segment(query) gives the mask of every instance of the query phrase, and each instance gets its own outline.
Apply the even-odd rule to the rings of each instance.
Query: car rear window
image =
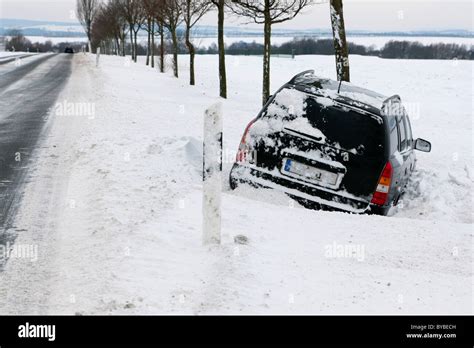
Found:
[[[338,146],[355,154],[369,156],[377,156],[383,152],[384,134],[383,122],[382,118],[374,115],[374,117],[366,113],[360,113],[350,108],[342,106],[322,104],[310,96],[306,101],[306,117],[311,125],[319,130],[325,135],[327,144],[338,147]]]

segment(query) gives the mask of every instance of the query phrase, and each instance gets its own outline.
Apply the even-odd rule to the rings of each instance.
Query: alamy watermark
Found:
[[[388,116],[396,116],[400,117],[404,115],[409,115],[410,118],[415,120],[420,119],[421,115],[421,103],[417,102],[403,102],[403,104],[398,101],[388,101],[383,107],[383,112]]]
[[[331,244],[325,245],[325,257],[330,258],[353,258],[357,259],[357,261],[361,262],[365,260],[365,249],[364,245],[358,244],[339,244],[335,241]]]
[[[85,102],[71,102],[67,100],[63,100],[63,101],[55,104],[54,109],[54,115],[59,116],[83,116],[87,117],[91,119],[95,118],[96,112],[95,103]]]

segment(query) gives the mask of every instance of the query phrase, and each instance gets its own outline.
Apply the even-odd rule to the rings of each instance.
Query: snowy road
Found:
[[[58,95],[71,73],[71,56],[65,55],[44,54],[0,66],[0,205],[0,246],[14,240],[16,232],[6,232],[10,227],[19,199],[30,161],[42,133],[47,123],[48,112],[55,102]]]

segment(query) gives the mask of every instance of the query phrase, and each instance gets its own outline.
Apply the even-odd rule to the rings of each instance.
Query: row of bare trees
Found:
[[[189,54],[190,64],[190,84],[195,85],[195,49],[192,38],[192,29],[207,12],[217,9],[220,97],[227,98],[224,32],[225,13],[229,13],[246,18],[251,22],[263,25],[264,31],[263,80],[262,100],[264,104],[270,96],[271,37],[273,25],[292,20],[307,7],[314,4],[316,0],[107,0],[77,0],[78,15],[89,39],[89,49],[103,45],[107,48],[111,47],[114,54],[125,56],[128,36],[132,61],[137,62],[139,32],[148,32],[146,64],[155,67],[155,49],[159,47],[159,71],[165,72],[165,38],[171,38],[173,72],[175,77],[179,77],[178,64],[179,40],[177,31],[184,27],[184,42]],[[330,0],[330,12],[333,29],[337,71],[339,79],[349,81],[349,69],[342,11],[342,0]],[[155,45],[155,37],[159,37],[159,44]]]
[[[114,54],[126,56],[127,37],[129,37],[130,53],[133,61],[137,62],[139,39],[138,35],[141,30],[147,32],[147,53],[146,64],[155,67],[155,38],[159,36],[159,68],[162,73],[165,69],[165,35],[169,34],[172,44],[173,66],[174,76],[179,77],[178,64],[178,55],[179,47],[178,30],[180,26],[184,24],[186,46],[190,54],[190,64],[191,68],[190,79],[190,84],[195,85],[195,72],[194,68],[195,54],[195,48],[192,42],[191,35],[192,29],[197,23],[213,6],[213,2],[206,0],[110,0],[106,2],[100,2],[96,0],[78,0],[78,13],[89,39],[93,46],[105,45],[114,47]]]

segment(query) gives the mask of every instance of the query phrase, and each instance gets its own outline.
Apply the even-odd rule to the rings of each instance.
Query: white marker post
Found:
[[[100,53],[100,47],[101,46],[97,47],[96,54],[96,67],[99,67]]]
[[[205,111],[204,122],[203,161],[203,244],[220,244],[221,238],[221,205],[222,173],[222,142],[223,136],[222,107],[222,103],[216,103],[210,107]]]

